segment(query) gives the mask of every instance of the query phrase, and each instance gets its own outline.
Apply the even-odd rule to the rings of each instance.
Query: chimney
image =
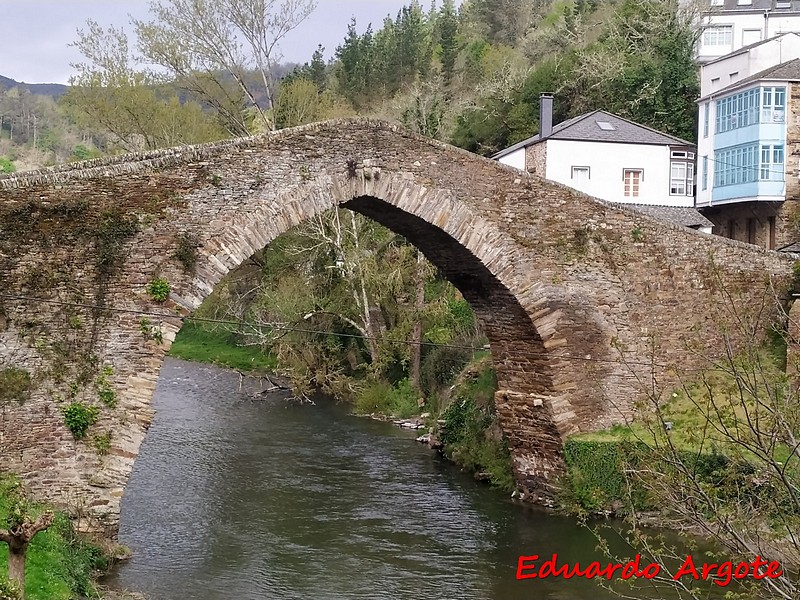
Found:
[[[540,100],[539,135],[540,139],[546,139],[552,134],[553,126],[553,94],[543,93],[540,96]]]

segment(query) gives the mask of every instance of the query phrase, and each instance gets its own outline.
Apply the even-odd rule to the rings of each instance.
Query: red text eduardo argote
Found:
[[[517,580],[553,577],[568,579],[575,577],[612,579],[616,577],[626,580],[633,578],[653,579],[661,573],[662,567],[655,563],[644,563],[639,553],[627,563],[612,563],[602,564],[595,561],[583,567],[579,564],[558,563],[558,555],[554,553],[550,558],[540,559],[540,555],[519,556],[516,576]],[[718,586],[726,587],[734,580],[741,580],[749,577],[755,580],[774,579],[783,575],[783,570],[778,562],[765,560],[760,556],[749,562],[696,563],[690,554],[671,577],[674,581],[686,577],[691,577],[696,580],[713,580]]]

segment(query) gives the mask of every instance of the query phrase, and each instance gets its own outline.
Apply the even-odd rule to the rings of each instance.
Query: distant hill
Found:
[[[31,84],[19,82],[13,79],[0,75],[0,89],[10,89],[14,87],[23,87],[27,89],[33,94],[49,96],[57,98],[64,94],[69,87],[65,85],[49,83],[39,84]]]

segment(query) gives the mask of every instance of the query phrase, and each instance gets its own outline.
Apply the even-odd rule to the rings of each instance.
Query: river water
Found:
[[[506,495],[474,481],[395,426],[348,415],[345,407],[321,399],[314,405],[294,403],[279,393],[253,400],[238,390],[240,376],[227,370],[169,359],[164,366],[154,400],[157,414],[136,462],[122,505],[120,540],[135,552],[112,576],[109,584],[145,593],[154,600],[385,599],[425,598],[475,600],[613,598],[591,580],[552,578],[516,581],[518,555],[557,553],[564,562],[607,561],[595,551],[596,541],[590,532],[571,519],[516,505]]]

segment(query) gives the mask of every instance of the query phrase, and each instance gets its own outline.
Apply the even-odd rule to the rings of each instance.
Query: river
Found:
[[[153,402],[157,413],[137,460],[122,503],[120,541],[131,548],[134,556],[111,575],[109,584],[142,592],[154,600],[373,599],[425,598],[475,600],[608,598],[615,597],[588,580],[552,578],[516,581],[518,555],[557,553],[566,562],[601,560],[593,535],[573,520],[512,503],[508,496],[475,481],[414,440],[414,435],[389,424],[351,416],[333,400],[301,405],[278,393],[253,400],[239,390],[239,375],[222,369],[170,359],[165,363]]]

